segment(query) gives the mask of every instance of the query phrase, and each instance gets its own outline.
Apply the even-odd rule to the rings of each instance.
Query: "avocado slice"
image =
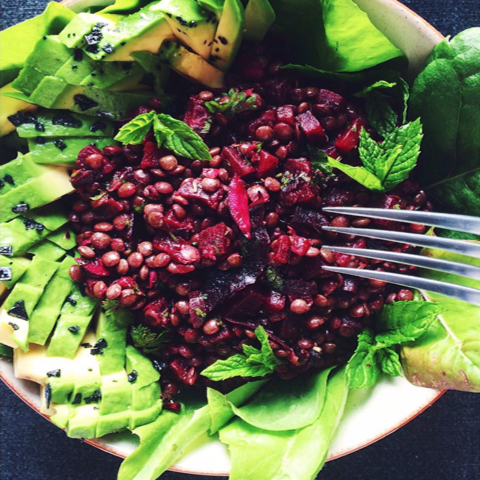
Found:
[[[240,0],[225,0],[223,11],[216,32],[214,42],[212,46],[209,58],[209,62],[221,70],[226,71],[229,69],[235,58],[241,45],[245,28],[245,13],[243,5]]]
[[[68,227],[64,227],[48,235],[47,239],[60,247],[66,251],[73,249],[76,245],[76,234]]]
[[[82,12],[76,15],[64,29],[60,33],[58,37],[61,42],[68,47],[73,48],[92,47],[96,45],[95,40],[102,35],[102,32],[107,26],[114,27],[115,23],[107,18],[94,14]]]
[[[28,97],[30,102],[36,105],[51,109],[68,109],[71,105],[75,96],[82,93],[83,87],[70,85],[62,79],[51,75],[48,75],[43,77],[38,85]]]
[[[114,133],[114,128],[112,123],[106,119],[98,119],[76,113],[71,113],[63,111],[48,111],[37,115],[35,123],[24,123],[18,127],[18,132],[21,137],[25,138],[50,137],[113,137]],[[35,125],[41,125],[42,130],[40,133]]]
[[[129,409],[131,404],[132,390],[132,386],[128,379],[126,371],[123,369],[113,374],[107,375],[102,377],[102,398],[99,407],[101,415],[108,415],[114,413],[119,413]]]
[[[196,0],[163,0],[152,7],[152,10],[159,11],[164,13],[177,40],[189,46],[192,50],[205,59],[210,58],[210,51],[213,44],[218,21],[216,15],[208,10],[201,8]]]
[[[26,155],[31,158],[34,162],[39,164],[75,167],[78,154],[82,149],[89,145],[95,146],[101,150],[106,146],[115,145],[119,143],[110,138],[74,137],[45,138],[41,137],[36,139],[29,139],[28,144],[31,151]]]
[[[60,265],[54,276],[47,286],[32,314],[30,319],[28,339],[30,343],[34,343],[44,345],[53,329],[66,298],[72,290],[73,282],[70,278],[69,273],[70,267],[76,263],[72,257],[66,257]]]
[[[159,56],[148,52],[132,52],[132,56],[138,63],[149,75],[153,77],[153,86],[155,94],[161,99],[163,106],[168,106],[171,102],[171,98],[165,94],[164,88],[166,87],[170,78],[171,70],[165,65],[161,61]]]
[[[25,155],[19,154],[17,158],[5,164],[0,166],[0,195],[3,195],[14,189],[19,187],[48,172],[50,170],[44,166],[38,165],[33,161],[29,155]]]
[[[173,39],[174,35],[167,21],[162,13],[151,8],[154,5],[159,2],[154,2],[136,12],[117,22],[115,26],[109,25],[101,29],[101,35],[96,37],[99,39],[98,43],[84,48],[85,53],[95,60],[118,61],[132,61],[131,53],[138,51],[147,51],[153,53],[157,53],[162,43],[166,39]]]
[[[0,254],[0,267],[2,275],[5,274],[4,278],[0,278],[2,283],[7,289],[11,289],[21,278],[24,273],[28,269],[31,262],[29,259],[22,257],[8,257]],[[10,277],[10,280],[6,279]]]
[[[90,439],[97,437],[96,433],[97,425],[100,416],[96,406],[94,405],[82,405],[72,409],[73,415],[69,418],[66,430],[67,435],[69,438]]]
[[[261,42],[274,22],[275,22],[276,16],[275,12],[270,3],[269,0],[249,0],[249,1],[245,10],[245,24],[246,30],[244,36],[246,40],[257,42]]]
[[[28,350],[28,338],[29,320],[46,286],[60,265],[59,263],[50,261],[36,255],[32,261],[30,267],[15,286],[3,305],[0,315],[1,342],[14,348],[18,346],[24,351]]]
[[[61,197],[70,193],[74,190],[68,173],[66,169],[61,167],[51,167],[49,171],[27,183],[11,190],[5,194],[0,195],[0,219],[3,221],[8,221],[30,210],[47,204]]]
[[[21,113],[27,114],[29,112],[33,112],[37,110],[37,106],[25,101],[5,96],[5,94],[20,93],[14,88],[13,88],[11,83],[10,83],[0,88],[0,98],[2,107],[0,111],[0,137],[3,137],[15,130],[15,125],[8,118]]]
[[[19,91],[23,92],[24,94],[31,95],[45,76],[45,72],[40,71],[35,68],[29,67],[24,67],[20,72],[18,77],[12,83],[12,87]]]
[[[132,382],[135,387],[141,388],[158,382],[160,378],[160,374],[153,366],[152,362],[134,347],[129,344],[126,349],[126,369],[128,374],[130,374],[134,371],[137,372],[135,380]]]
[[[173,42],[165,41],[159,53],[159,56],[161,60],[182,76],[211,88],[222,88],[224,85],[224,73],[211,65],[200,56],[188,51],[185,47]]]
[[[34,255],[38,255],[53,261],[58,261],[65,256],[65,250],[47,239],[45,239],[28,250],[28,253]]]

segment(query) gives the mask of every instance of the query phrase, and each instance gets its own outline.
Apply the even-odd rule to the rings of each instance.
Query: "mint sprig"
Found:
[[[224,97],[224,98],[229,97],[228,100],[222,101],[213,100],[205,103],[205,106],[210,113],[224,113],[227,117],[231,117],[240,112],[246,110],[255,110],[257,107],[256,99],[252,96],[248,97],[244,91],[238,92],[232,89]]]
[[[159,147],[163,146],[177,155],[194,160],[212,160],[209,149],[200,136],[196,133],[185,123],[166,114],[157,114],[153,111],[139,115],[122,127],[114,139],[126,145],[131,144],[136,145],[141,144],[145,137],[152,128],[156,140]]]
[[[240,377],[263,377],[273,372],[277,366],[281,363],[274,354],[268,339],[268,335],[263,327],[261,325],[256,329],[255,334],[261,345],[261,350],[249,345],[243,345],[244,354],[237,354],[230,357],[225,360],[219,360],[204,370],[201,374],[206,377],[214,381],[221,381],[229,378]]]
[[[401,366],[399,356],[396,350],[396,346],[418,339],[425,333],[443,310],[441,306],[433,302],[415,301],[409,302],[396,302],[385,306],[377,320],[377,329],[379,333],[375,334],[372,330],[367,328],[359,335],[357,348],[347,365],[346,373],[348,382],[351,389],[364,389],[374,385],[382,372],[394,377],[401,375]]]
[[[364,167],[354,167],[331,158],[327,159],[330,165],[340,170],[362,185],[371,190],[381,192],[389,191],[408,178],[410,172],[416,165],[420,152],[420,145],[423,137],[422,126],[419,119],[415,121],[394,129],[381,144],[377,144],[363,128],[360,135],[359,150],[360,158]]]

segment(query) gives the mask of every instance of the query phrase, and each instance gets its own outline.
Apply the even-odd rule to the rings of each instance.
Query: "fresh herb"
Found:
[[[163,147],[167,148],[177,155],[190,159],[211,160],[211,156],[207,146],[199,135],[183,122],[165,114],[157,114],[153,111],[139,115],[121,128],[115,139],[125,144],[140,144],[151,129],[153,128],[155,138],[159,147]]]
[[[120,302],[117,300],[106,299],[108,300],[103,301],[102,303],[102,307],[106,315],[109,316],[120,309],[121,307]]]
[[[282,289],[283,287],[283,280],[281,275],[274,267],[270,266],[266,268],[266,276],[268,281],[273,289],[278,291]]]
[[[257,103],[255,97],[249,96],[243,91],[238,92],[232,89],[218,101],[216,100],[206,102],[205,106],[210,113],[224,113],[229,119],[242,111],[257,109]]]
[[[232,356],[225,360],[219,360],[202,371],[202,375],[214,381],[221,381],[229,378],[238,377],[262,377],[272,373],[281,362],[275,356],[268,340],[268,335],[263,327],[259,326],[254,332],[261,345],[261,350],[249,345],[243,345],[244,354],[237,354]]]
[[[380,144],[373,140],[363,128],[360,135],[359,154],[364,167],[354,167],[333,159],[327,159],[330,165],[340,170],[362,185],[371,190],[381,192],[389,191],[408,178],[409,173],[416,165],[420,151],[420,144],[423,137],[422,132],[422,126],[419,119],[398,128],[386,136],[384,141]]]
[[[90,197],[91,202],[92,201],[96,201],[101,199],[102,198],[106,197],[108,195],[106,191],[100,191],[100,193],[94,196]]]
[[[418,176],[429,195],[443,205],[443,209],[453,212],[478,216],[480,212],[480,61],[480,27],[467,29],[452,39],[446,39],[436,46],[424,69],[415,80],[412,90],[409,114],[412,119],[421,117],[425,133],[424,146],[418,169]]]
[[[328,161],[330,157],[326,153],[319,149],[308,145],[309,158],[311,162],[312,167],[314,171],[319,172],[326,176],[331,176],[333,172],[333,166],[330,165]]]
[[[147,355],[158,355],[165,345],[170,339],[170,330],[163,330],[162,332],[158,333],[153,332],[150,328],[139,324],[138,326],[132,327],[130,333],[132,339],[133,345]]]
[[[424,334],[442,311],[442,307],[435,303],[419,301],[412,301],[408,302],[396,302],[384,307],[377,321],[377,329],[379,333],[375,334],[371,329],[367,328],[358,336],[358,346],[348,363],[346,372],[349,385],[351,389],[363,389],[373,386],[382,372],[392,376],[399,376],[401,372],[399,357],[395,347],[404,343],[417,340]]]
[[[201,318],[205,318],[207,314],[207,313],[200,308],[196,308],[195,307],[194,312],[197,316]]]

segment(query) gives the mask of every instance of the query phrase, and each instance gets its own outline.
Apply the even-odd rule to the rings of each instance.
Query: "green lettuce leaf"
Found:
[[[10,82],[17,76],[18,72],[22,69],[26,59],[33,50],[36,43],[46,35],[52,35],[57,34],[75,17],[75,13],[62,5],[55,2],[50,2],[45,10],[43,14],[9,28],[0,33],[0,40],[2,47],[2,53],[0,57],[1,86]]]
[[[325,404],[322,413],[314,423],[302,429],[278,432],[266,431],[255,427],[238,418],[220,431],[220,440],[229,445],[232,461],[230,480],[250,480],[254,479],[271,480],[283,480],[292,479],[313,480],[324,465],[332,438],[343,414],[348,392],[348,388],[345,380],[344,369],[334,373],[328,381]]]
[[[300,376],[292,380],[287,381],[276,378],[271,380],[251,401],[239,408],[233,407],[235,414],[251,425],[261,429],[274,431],[291,430],[302,428],[311,424],[318,418],[324,406],[326,391],[327,379],[333,367],[305,377]]]
[[[406,378],[414,384],[420,386],[443,389],[451,389],[474,392],[480,392],[480,307],[437,294],[426,292],[425,297],[442,305],[444,311],[431,325],[425,334],[416,341],[402,346],[401,353],[401,361]],[[459,284],[476,288],[480,288],[480,281],[472,279],[429,270],[421,272],[422,277]],[[424,250],[422,254],[445,260],[456,261],[480,266],[480,260],[452,253],[432,250]]]
[[[412,90],[409,115],[412,119],[421,117],[425,134],[423,150],[418,173],[420,181],[427,188],[429,195],[433,197],[449,211],[473,215],[480,215],[480,28],[476,27],[464,31],[452,39],[446,39],[436,46],[425,68],[415,80]]]
[[[353,72],[369,68],[395,58],[400,58],[402,54],[372,23],[367,15],[351,0],[271,0],[271,4],[275,11],[277,18],[273,28],[277,33],[286,38],[292,48],[294,57],[301,63],[305,63],[321,69],[343,72]]]

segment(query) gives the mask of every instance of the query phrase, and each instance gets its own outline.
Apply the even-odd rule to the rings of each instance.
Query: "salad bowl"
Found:
[[[349,397],[342,422],[330,448],[328,460],[333,460],[361,449],[375,442],[397,430],[420,414],[442,396],[445,391],[416,387],[403,378],[384,379],[373,389],[353,392]],[[412,79],[421,70],[434,47],[442,40],[443,36],[422,18],[396,0],[354,0],[369,15],[374,25],[391,40],[393,44],[402,50],[409,60],[407,78]],[[194,444],[170,470],[183,473],[216,476],[227,476],[230,468],[230,462],[226,446],[218,440],[213,441],[206,435]],[[7,360],[1,359],[1,378],[21,399],[40,414],[40,398],[37,384],[15,378],[12,364]],[[112,434],[97,440],[86,440],[89,444],[111,454],[126,458],[138,445],[137,436],[127,434]],[[90,5],[101,4],[101,1],[75,0],[64,0],[63,4],[74,11],[81,11]]]

